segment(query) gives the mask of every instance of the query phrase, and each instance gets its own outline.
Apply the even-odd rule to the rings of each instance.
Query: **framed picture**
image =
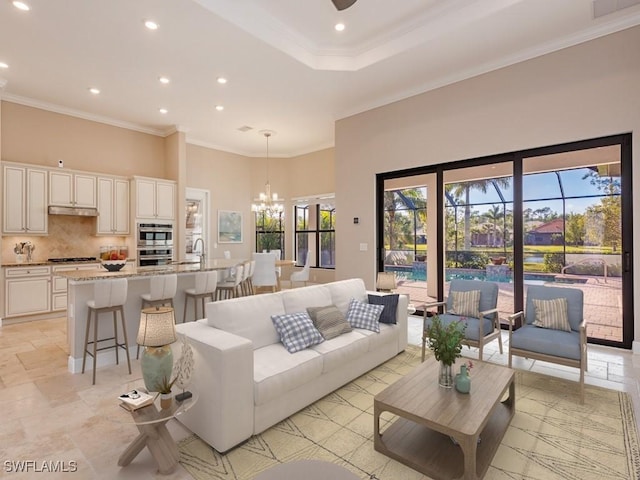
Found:
[[[243,243],[243,234],[242,227],[243,223],[242,212],[230,211],[218,210],[218,243]]]

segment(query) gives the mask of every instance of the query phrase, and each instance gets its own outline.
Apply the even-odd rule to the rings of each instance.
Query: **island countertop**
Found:
[[[86,282],[106,279],[123,278],[148,277],[175,273],[179,274],[183,273],[190,274],[201,271],[224,270],[243,263],[246,260],[240,259],[209,259],[202,265],[198,262],[178,262],[168,265],[149,267],[137,267],[134,265],[128,265],[120,271],[114,272],[110,272],[103,268],[91,270],[77,270],[57,272],[56,275],[64,277],[73,282]]]

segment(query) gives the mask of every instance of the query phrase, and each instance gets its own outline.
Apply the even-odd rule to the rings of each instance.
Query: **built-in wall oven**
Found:
[[[169,223],[137,223],[137,263],[138,267],[167,265],[173,261],[173,224]]]

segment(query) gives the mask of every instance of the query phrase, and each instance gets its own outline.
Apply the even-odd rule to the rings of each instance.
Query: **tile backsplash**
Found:
[[[35,247],[32,257],[32,261],[44,261],[49,258],[66,257],[99,257],[100,247],[111,245],[129,245],[129,252],[133,252],[133,236],[96,236],[96,217],[90,217],[56,215],[49,215],[48,220],[48,236],[2,236],[2,263],[12,263],[16,261],[13,249],[16,243],[30,241]]]

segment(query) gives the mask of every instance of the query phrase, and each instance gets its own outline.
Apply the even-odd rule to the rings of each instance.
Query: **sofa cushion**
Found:
[[[399,294],[376,295],[368,294],[368,301],[370,304],[383,305],[384,309],[380,317],[379,322],[383,323],[392,324],[396,324],[396,314],[399,297]]]
[[[294,353],[325,341],[320,333],[315,327],[307,312],[298,312],[300,313],[277,315],[272,315],[272,320],[283,344],[290,353]]]
[[[352,332],[352,328],[340,310],[335,305],[329,305],[322,307],[311,307],[307,308],[307,312],[311,318],[314,325],[326,340],[334,338],[344,333]]]
[[[271,315],[284,314],[285,312],[281,294],[255,295],[220,301],[206,303],[206,321],[211,326],[243,337],[252,341],[254,349],[275,343],[279,343],[280,339],[271,319]]]
[[[276,398],[281,398],[286,401],[286,393],[317,378],[321,375],[323,367],[323,358],[319,353],[311,349],[306,349],[293,354],[288,353],[282,344],[278,343],[263,347],[254,351],[254,399],[256,405],[264,404]]]
[[[314,285],[311,286],[286,290],[282,292],[283,302],[286,313],[294,313],[305,312],[307,307],[318,307],[332,304],[331,294],[329,289],[324,285]]]
[[[337,306],[343,314],[347,314],[350,302],[354,298],[363,302],[367,302],[367,294],[365,285],[363,280],[359,278],[353,278],[355,279],[350,279],[333,282],[325,285],[330,291],[332,304]]]
[[[399,326],[391,324],[379,324],[380,330],[378,333],[365,329],[356,329],[354,330],[367,338],[368,342],[368,351],[374,351],[380,349],[384,345],[391,342],[396,344],[398,336],[397,330]]]
[[[546,300],[537,299],[533,298],[532,301],[535,308],[535,319],[532,324],[539,327],[567,331],[571,331],[568,319],[568,307],[566,298],[558,298]]]
[[[347,319],[353,328],[361,328],[373,331],[377,333],[380,331],[379,324],[379,319],[385,306],[365,303],[356,299],[352,299],[347,313]]]
[[[323,373],[325,373],[343,367],[352,361],[363,355],[368,351],[369,343],[368,339],[360,333],[355,331],[344,334],[315,346],[311,347],[311,349],[321,354],[323,359]]]

